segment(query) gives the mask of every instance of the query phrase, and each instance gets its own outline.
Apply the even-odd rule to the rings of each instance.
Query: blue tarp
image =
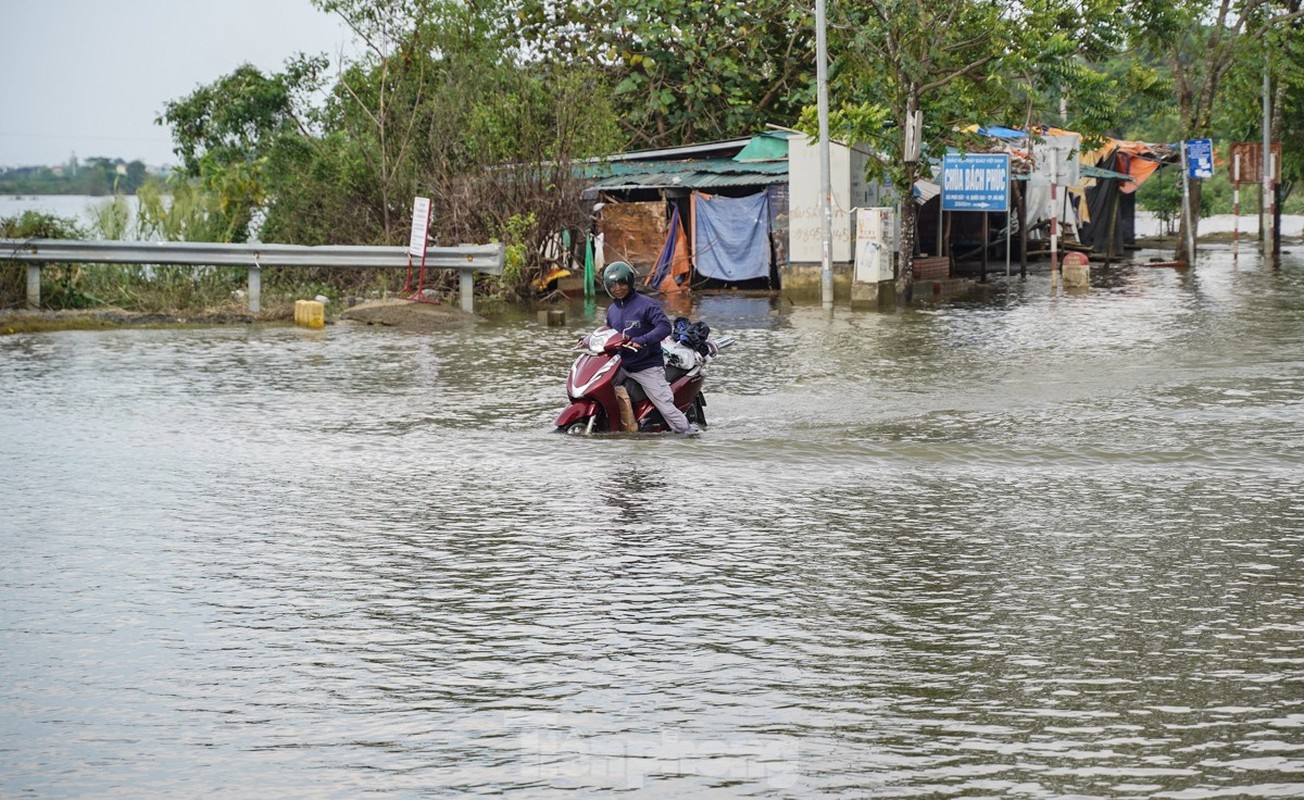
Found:
[[[978,134],[994,138],[1011,139],[1022,139],[1027,135],[1022,131],[1000,126],[983,126],[978,129]]]
[[[748,197],[731,198],[695,193],[694,198],[696,232],[694,239],[696,272],[701,277],[727,281],[739,281],[768,278],[770,273],[769,220],[768,193],[762,192]]]

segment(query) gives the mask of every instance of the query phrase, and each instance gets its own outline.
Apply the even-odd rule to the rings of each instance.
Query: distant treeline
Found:
[[[0,170],[0,194],[67,194],[101,196],[117,194],[135,194],[150,173],[145,164],[138,160],[127,162],[121,159],[94,157],[82,162],[75,158],[65,164],[56,166],[31,166]]]

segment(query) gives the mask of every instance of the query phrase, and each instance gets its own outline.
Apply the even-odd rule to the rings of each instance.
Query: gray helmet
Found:
[[[623,261],[616,261],[607,265],[604,270],[602,280],[607,292],[611,294],[612,289],[615,284],[622,283],[634,289],[636,274],[633,268],[627,263]]]

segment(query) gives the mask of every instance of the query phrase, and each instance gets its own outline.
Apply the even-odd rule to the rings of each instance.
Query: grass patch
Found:
[[[126,327],[137,328],[191,328],[238,324],[290,324],[293,319],[293,302],[277,302],[255,314],[238,304],[233,303],[199,309],[167,312],[131,310],[113,307],[63,310],[0,310],[0,335],[78,330],[100,330]]]

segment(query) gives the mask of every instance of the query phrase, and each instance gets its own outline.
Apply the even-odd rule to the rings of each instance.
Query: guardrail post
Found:
[[[29,264],[27,270],[27,280],[26,287],[27,305],[29,309],[35,310],[40,308],[40,264]]]
[[[459,272],[459,281],[461,308],[464,312],[473,313],[474,279],[474,272],[470,269],[462,268]]]
[[[248,278],[248,293],[249,309],[250,313],[259,313],[261,309],[261,269],[259,265],[254,265],[249,267]]]

